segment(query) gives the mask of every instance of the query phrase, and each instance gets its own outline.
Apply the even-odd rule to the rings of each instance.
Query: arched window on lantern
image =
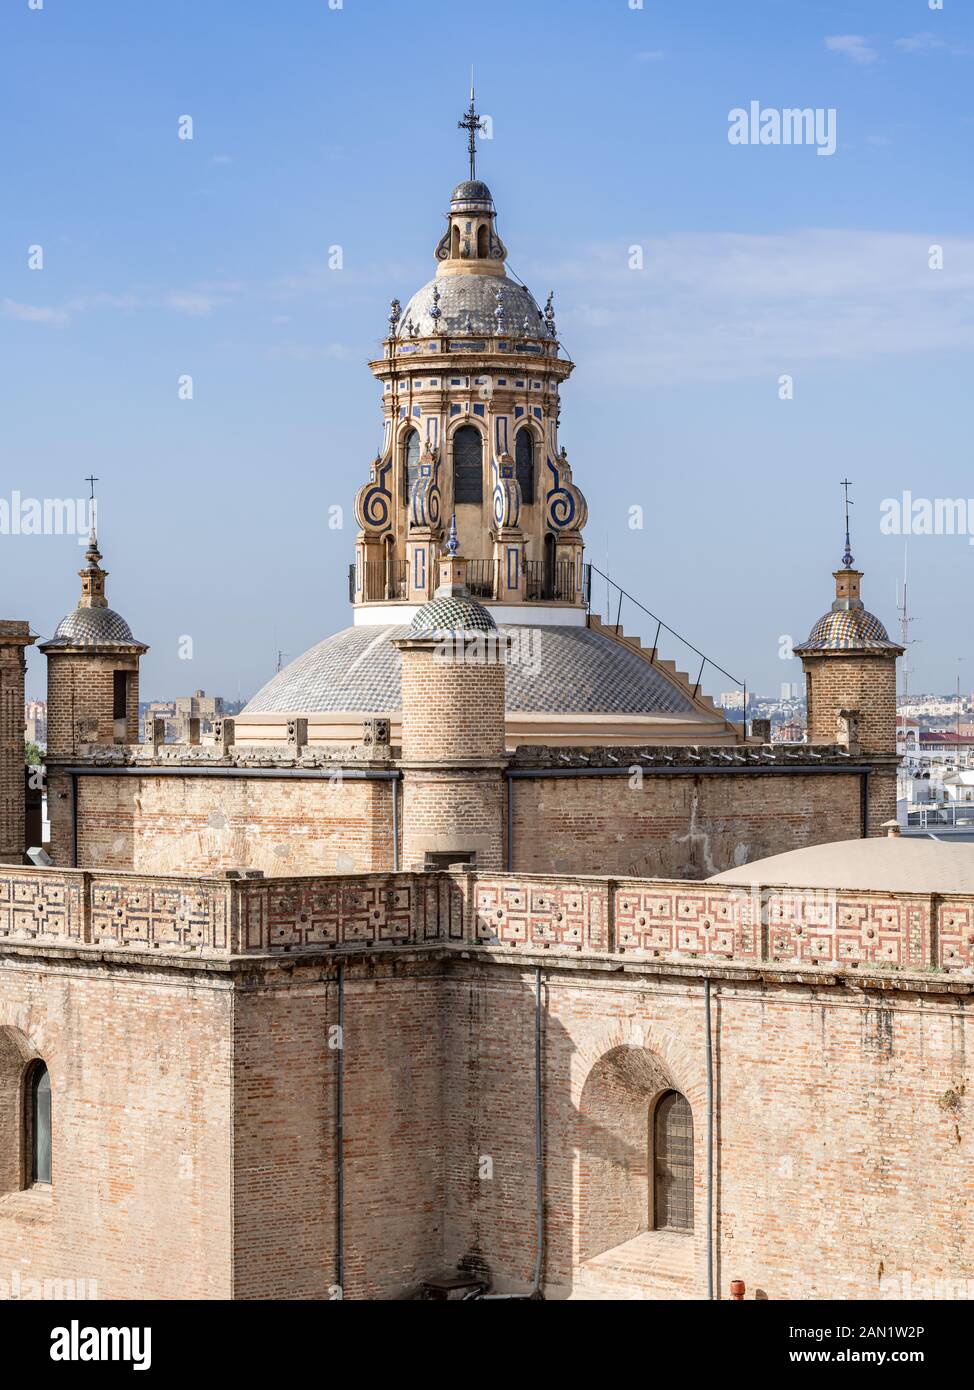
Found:
[[[535,499],[535,445],[533,433],[529,427],[518,430],[515,441],[515,469],[517,480],[520,486],[522,501],[526,506],[532,504]]]
[[[470,504],[481,505],[483,500],[483,441],[480,431],[474,426],[467,425],[459,428],[453,438],[453,488],[455,505]]]
[[[420,437],[418,431],[411,429],[406,438],[403,451],[403,465],[402,469],[403,489],[403,503],[408,507],[412,486],[419,474],[420,448]]]
[[[673,1089],[662,1094],[656,1105],[652,1123],[654,1191],[653,1198],[654,1228],[689,1231],[693,1229],[693,1129],[692,1114],[686,1097]]]

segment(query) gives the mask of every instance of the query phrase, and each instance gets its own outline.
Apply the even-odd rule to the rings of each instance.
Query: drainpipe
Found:
[[[535,1151],[536,1205],[536,1255],[531,1298],[541,1297],[542,1276],[544,1255],[544,1196],[543,1169],[543,1117],[542,1092],[542,967],[536,967],[535,1029]]]
[[[400,779],[398,775],[392,782],[391,792],[392,798],[393,872],[398,872],[400,868],[399,827],[399,811]]]
[[[340,1045],[337,1050],[335,1146],[335,1206],[336,1229],[335,1280],[342,1300],[345,1296],[344,1283],[345,1272],[344,1223],[344,1049],[345,1044],[344,1023],[344,964],[340,961],[337,966],[337,996],[339,1039]]]
[[[513,777],[507,776],[507,838],[506,869],[508,873],[513,872],[513,847],[514,841],[513,818]]]
[[[71,867],[78,868],[78,785],[77,776],[72,770],[70,774],[71,792],[71,806],[72,824],[71,841],[72,845],[71,854]],[[47,784],[50,792],[50,783]]]
[[[706,1162],[707,1205],[706,1222],[707,1258],[707,1300],[714,1300],[713,1203],[714,1199],[713,1162],[713,1075],[711,1009],[711,980],[706,976],[704,983],[705,1042],[706,1050],[706,1101],[707,1117]]]
[[[862,823],[861,833],[863,838],[869,838],[870,788],[869,771],[864,771],[861,778],[861,801]]]

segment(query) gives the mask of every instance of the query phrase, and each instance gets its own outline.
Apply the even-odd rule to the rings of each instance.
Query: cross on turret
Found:
[[[843,565],[849,568],[854,564],[854,558],[851,552],[849,507],[854,504],[849,501],[849,489],[852,485],[851,481],[847,479],[842,481],[840,485],[844,489],[845,497],[845,552],[843,556]]]
[[[475,93],[473,83],[471,81],[470,98],[470,105],[463,119],[458,122],[458,128],[468,130],[468,150],[470,165],[470,180],[474,181],[476,177],[475,167],[476,153],[475,135],[486,128],[475,109]]]

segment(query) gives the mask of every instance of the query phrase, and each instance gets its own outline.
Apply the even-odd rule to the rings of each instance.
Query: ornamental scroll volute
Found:
[[[378,456],[370,467],[369,481],[359,488],[354,498],[354,513],[359,526],[365,537],[371,539],[377,538],[389,531],[392,525],[392,496],[389,483],[392,466],[391,453],[384,458]]]
[[[520,484],[517,478],[514,460],[510,453],[503,452],[493,461],[493,474],[494,480],[492,500],[493,521],[496,532],[515,530],[519,526],[522,503],[522,494]]]
[[[551,486],[546,495],[546,519],[548,527],[557,532],[575,531],[580,532],[584,527],[588,518],[587,504],[584,495],[574,482],[566,451],[563,447],[554,462],[549,456],[547,464],[551,479]]]

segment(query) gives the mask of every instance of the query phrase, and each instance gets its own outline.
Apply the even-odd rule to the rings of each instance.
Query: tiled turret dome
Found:
[[[497,632],[496,624],[489,611],[474,599],[458,595],[436,597],[419,608],[414,617],[407,633],[407,637],[461,634],[480,632]]]
[[[132,644],[136,642],[130,627],[121,615],[106,606],[74,609],[60,621],[51,639],[43,647],[102,645],[113,643]]]
[[[899,650],[897,644],[891,641],[884,625],[877,617],[860,606],[826,613],[813,627],[806,642],[802,646],[802,650],[826,651],[831,650],[859,650],[872,651]]]
[[[109,607],[105,595],[105,582],[108,572],[101,567],[101,554],[94,529],[92,529],[85,555],[86,564],[79,574],[82,581],[82,591],[76,607],[60,620],[51,638],[40,644],[38,650],[44,653],[60,649],[116,647],[139,648],[143,652],[149,648],[135,638],[127,621],[117,612]]]
[[[454,189],[451,195],[451,206],[453,210],[464,210],[470,205],[490,208],[494,205],[492,195],[488,186],[480,180],[467,180],[458,184]]]

